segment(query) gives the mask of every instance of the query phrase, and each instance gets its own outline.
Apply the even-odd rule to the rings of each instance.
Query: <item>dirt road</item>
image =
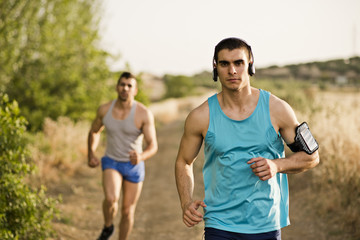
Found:
[[[188,230],[182,222],[181,217],[181,211],[176,188],[174,174],[174,162],[177,152],[183,126],[182,122],[177,121],[160,127],[158,130],[159,152],[155,157],[146,162],[146,178],[144,184],[143,191],[137,207],[135,224],[131,238],[134,240],[150,240],[171,239],[175,240],[192,239],[201,239],[203,228],[203,224]],[[100,168],[94,169],[89,169],[84,162],[84,167],[71,179],[56,185],[50,190],[52,194],[62,194],[63,201],[60,207],[62,218],[54,224],[60,239],[96,239],[101,230],[103,222],[101,207],[103,196],[101,184],[101,173]],[[202,157],[200,156],[195,168],[197,182],[201,182],[201,171]],[[202,185],[196,187],[197,195],[201,197]],[[116,239],[117,234],[117,230],[111,239]],[[120,216],[118,215],[116,219],[116,224],[118,224]]]

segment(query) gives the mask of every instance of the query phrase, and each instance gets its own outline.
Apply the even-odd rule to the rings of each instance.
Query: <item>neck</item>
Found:
[[[256,89],[249,86],[244,88],[232,91],[228,89],[224,89],[219,94],[222,100],[224,106],[229,107],[241,107],[247,105],[252,99],[253,94],[254,96],[254,90]]]
[[[133,99],[135,98],[129,98],[125,100],[123,99],[118,98],[116,101],[115,105],[119,108],[125,109],[127,108],[131,108],[135,100]]]
[[[255,88],[250,88],[249,91],[235,91],[230,94],[224,91],[220,92],[218,96],[219,103],[221,108],[225,115],[232,119],[237,120],[243,120],[249,117],[254,111],[257,105],[259,97],[260,91]]]

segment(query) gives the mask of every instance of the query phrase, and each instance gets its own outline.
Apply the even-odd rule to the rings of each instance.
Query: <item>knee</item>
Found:
[[[122,216],[126,218],[131,219],[134,217],[135,211],[135,206],[131,205],[133,206],[123,206],[122,209]]]
[[[115,203],[116,205],[119,199],[115,196],[106,196],[104,201],[106,205],[111,206],[115,205]]]

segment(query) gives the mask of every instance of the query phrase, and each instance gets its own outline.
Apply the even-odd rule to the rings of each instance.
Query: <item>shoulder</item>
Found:
[[[113,101],[110,101],[106,103],[99,106],[97,110],[97,116],[101,118],[102,119],[108,111],[109,110],[111,105]]]
[[[136,116],[139,116],[142,120],[147,121],[151,120],[152,121],[154,117],[152,112],[143,104],[142,103],[137,101],[136,104]]]
[[[96,116],[91,126],[91,132],[96,133],[100,131],[102,131],[103,123],[103,119],[106,114],[108,111],[112,103],[112,101],[109,102],[101,105],[100,105],[97,110]]]
[[[189,120],[194,121],[192,120],[198,121],[202,121],[207,118],[208,120],[209,111],[209,107],[207,99],[205,102],[204,102],[200,105],[194,109],[190,112],[187,118],[187,120]]]
[[[286,114],[293,111],[292,107],[285,101],[278,97],[272,94],[270,94],[269,105],[270,105],[270,109],[271,113],[276,114]]]
[[[208,129],[209,119],[209,107],[207,99],[206,101],[202,103],[202,104],[191,111],[187,117],[185,123],[185,129],[201,133],[206,133],[207,127]]]
[[[275,124],[280,129],[284,128],[287,126],[293,126],[298,125],[298,122],[294,111],[290,105],[287,102],[280,98],[272,94],[271,93],[269,102],[271,119],[272,119],[274,125]]]

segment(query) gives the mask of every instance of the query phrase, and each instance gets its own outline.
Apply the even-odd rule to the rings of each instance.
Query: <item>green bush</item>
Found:
[[[254,87],[263,89],[268,91],[280,98],[284,100],[292,106],[296,110],[304,112],[309,111],[313,111],[312,107],[315,96],[315,94],[312,88],[311,84],[303,81],[285,80],[281,80],[257,79],[252,79],[252,84]]]
[[[150,104],[150,100],[146,93],[145,92],[144,87],[144,83],[142,78],[142,74],[139,74],[136,78],[137,81],[138,91],[137,95],[135,97],[136,100],[142,103],[147,106]]]
[[[193,93],[195,85],[192,78],[187,76],[181,75],[175,76],[169,75],[165,75],[164,79],[166,88],[166,91],[165,98],[179,98],[191,95]]]
[[[0,239],[25,239],[29,240],[36,239],[45,239],[53,234],[51,227],[51,221],[56,214],[55,205],[57,201],[51,198],[46,198],[44,186],[38,189],[33,189],[25,183],[25,178],[35,169],[28,156],[24,134],[26,126],[26,120],[20,116],[20,111],[16,101],[10,102],[7,95],[0,93]]]

